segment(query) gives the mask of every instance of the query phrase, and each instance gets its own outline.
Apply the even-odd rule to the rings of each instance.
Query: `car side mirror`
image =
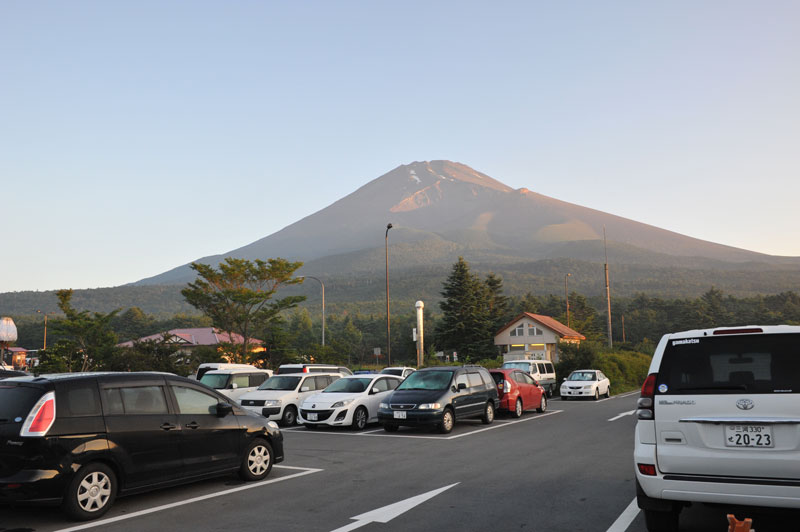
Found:
[[[376,394],[380,392],[381,391],[376,388],[372,388],[370,391],[370,395],[372,395]]]
[[[305,392],[310,391],[310,387],[306,386],[302,387],[301,386],[301,392]]]
[[[236,389],[238,388],[238,384],[236,383],[232,383],[230,387],[230,388],[235,390]]]
[[[221,418],[226,416],[232,413],[233,409],[232,405],[227,403],[218,403],[217,408],[217,413],[216,411],[217,417]]]
[[[461,382],[462,383],[458,383],[457,388],[459,390],[463,390],[467,388],[467,386],[465,383]]]

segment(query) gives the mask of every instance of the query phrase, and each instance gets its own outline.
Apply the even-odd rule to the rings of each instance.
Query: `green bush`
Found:
[[[612,393],[621,393],[639,389],[646,377],[651,360],[651,355],[635,351],[605,348],[598,344],[590,342],[583,342],[577,346],[573,344],[563,344],[559,345],[560,359],[556,366],[556,370],[559,383],[573,371],[580,369],[599,369],[610,379]]]

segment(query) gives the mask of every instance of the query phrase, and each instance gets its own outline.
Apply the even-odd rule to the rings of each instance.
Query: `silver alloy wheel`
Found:
[[[265,445],[260,444],[253,447],[248,455],[247,464],[248,470],[255,476],[259,476],[265,473],[269,466],[271,459],[269,451]]]
[[[364,409],[359,407],[354,414],[354,426],[357,430],[361,430],[365,428],[367,424],[367,413]]]
[[[448,409],[444,411],[442,421],[443,429],[446,433],[452,430],[454,423],[454,419],[453,415]]]
[[[77,501],[80,508],[87,512],[95,512],[104,508],[108,502],[112,492],[111,479],[101,471],[95,471],[87,475],[80,483],[77,492]]]
[[[486,407],[485,413],[486,423],[490,423],[493,421],[495,412],[494,413],[494,408],[493,403],[489,402]]]
[[[515,417],[520,417],[523,413],[523,407],[522,400],[518,398],[516,402],[515,409]]]

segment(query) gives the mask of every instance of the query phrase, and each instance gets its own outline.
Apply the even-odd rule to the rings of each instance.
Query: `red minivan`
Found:
[[[540,413],[545,412],[547,405],[546,392],[530,375],[518,369],[503,368],[489,370],[497,386],[500,401],[499,410],[505,410],[511,412],[513,416],[519,418],[525,410],[535,408]]]

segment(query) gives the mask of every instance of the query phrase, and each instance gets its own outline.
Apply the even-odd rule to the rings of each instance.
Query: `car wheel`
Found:
[[[599,388],[595,388],[594,396],[594,400],[596,401],[599,400]]]
[[[83,521],[97,518],[105,514],[114,502],[117,490],[117,478],[111,468],[101,463],[90,463],[79,469],[66,489],[62,504],[63,511],[74,519]]]
[[[454,414],[450,408],[446,408],[442,415],[442,420],[439,426],[439,431],[444,434],[450,433],[452,430],[455,422],[454,418]]]
[[[493,422],[495,415],[495,410],[493,402],[489,400],[486,404],[484,413],[481,419],[483,424],[490,424]]]
[[[518,418],[522,416],[524,410],[523,405],[521,398],[518,398],[516,401],[515,408],[513,413],[513,417]]]
[[[243,457],[240,469],[240,475],[244,480],[255,481],[261,480],[269,474],[273,464],[273,455],[271,445],[266,441],[262,439],[256,439],[248,447]]]
[[[679,532],[679,516],[680,510],[664,511],[647,510],[643,510],[645,518],[645,522],[648,532]]]
[[[399,426],[395,424],[388,424],[388,423],[383,425],[384,430],[387,432],[394,433],[392,432],[397,432],[399,428]]]
[[[548,387],[547,392],[547,396],[548,398],[552,398],[554,394],[554,387],[550,386],[552,387]]]
[[[352,426],[353,430],[362,430],[366,427],[368,418],[368,414],[366,408],[360,405],[355,411],[353,417]]]
[[[297,413],[296,409],[292,406],[288,406],[284,409],[284,413],[281,420],[281,425],[289,427],[294,426],[297,422]]]
[[[607,388],[605,395],[606,398],[610,398],[610,384]]]
[[[546,411],[547,407],[547,399],[545,395],[546,394],[542,394],[539,408],[537,408],[537,412],[539,413],[543,413]]]

